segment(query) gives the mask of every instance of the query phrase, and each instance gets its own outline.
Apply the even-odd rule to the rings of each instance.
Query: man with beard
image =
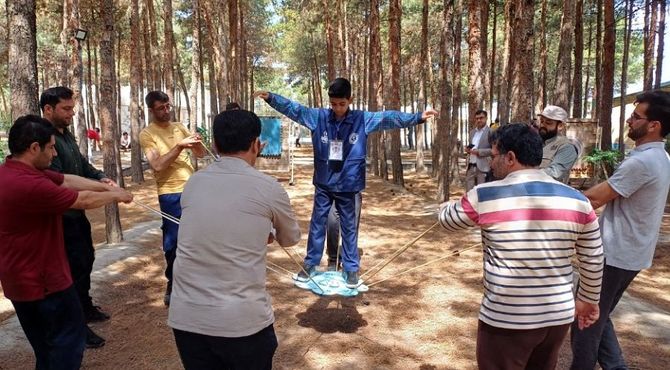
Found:
[[[94,168],[80,152],[75,138],[68,128],[72,123],[72,118],[75,113],[75,103],[72,90],[66,87],[54,87],[46,90],[41,94],[40,105],[44,118],[50,122],[56,129],[56,150],[58,154],[51,163],[51,169],[64,174],[70,174],[98,181],[113,186],[118,186],[115,182],[107,177],[103,172]],[[63,214],[64,241],[73,282],[83,309],[86,323],[106,321],[110,316],[93,303],[90,293],[91,281],[90,277],[95,257],[91,233],[91,226],[83,209],[71,209]],[[87,326],[86,344],[88,348],[97,348],[105,345],[105,340],[94,332]]]
[[[160,210],[178,219],[181,217],[181,195],[187,181],[194,171],[187,149],[191,150],[196,157],[200,158],[204,156],[204,148],[199,134],[191,134],[180,122],[171,122],[171,116],[172,107],[168,95],[161,91],[150,91],[145,98],[152,122],[140,132],[140,144],[154,173],[156,181]],[[165,276],[167,280],[167,285],[164,297],[164,304],[169,307],[172,288],[172,274],[173,266],[176,256],[179,225],[163,218],[161,228],[163,232],[163,250],[166,262]]]
[[[547,105],[539,116],[540,125],[539,132],[543,140],[543,155],[542,162],[540,166],[545,172],[556,180],[567,184],[569,179],[570,171],[577,159],[578,151],[574,144],[566,137],[561,134],[564,128],[568,115],[564,109],[557,106]]]
[[[83,312],[68,264],[69,253],[64,244],[63,214],[74,209],[80,210],[94,208],[115,202],[129,202],[133,199],[132,195],[120,188],[72,175],[49,170],[50,163],[57,158],[57,132],[51,123],[37,116],[27,115],[17,119],[9,131],[8,145],[11,154],[0,167],[0,260],[0,279],[4,295],[11,301],[22,328],[34,351],[36,369],[80,369],[86,338]]]
[[[572,332],[573,369],[593,369],[597,361],[603,369],[627,369],[610,315],[628,286],[642,269],[651,267],[670,184],[670,158],[664,148],[664,139],[670,132],[670,92],[652,91],[637,96],[635,110],[628,119],[628,137],[635,141],[635,147],[608,180],[589,189],[584,193],[589,199],[594,208],[606,206],[599,219],[601,228],[605,259],[600,304],[601,319],[589,329]]]

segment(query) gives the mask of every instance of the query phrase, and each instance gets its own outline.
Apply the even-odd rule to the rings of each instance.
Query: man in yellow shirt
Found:
[[[194,171],[190,159],[189,152],[184,150],[189,148],[196,157],[200,158],[204,156],[205,150],[198,134],[192,135],[180,122],[171,122],[171,105],[168,95],[161,91],[151,91],[146,95],[145,99],[152,121],[140,134],[140,144],[154,173],[157,185],[159,203],[161,211],[179,219],[181,215],[181,194],[187,181]],[[161,228],[163,232],[163,249],[167,265],[165,275],[168,281],[164,301],[165,305],[169,306],[172,287],[172,271],[177,249],[178,225],[164,218]]]

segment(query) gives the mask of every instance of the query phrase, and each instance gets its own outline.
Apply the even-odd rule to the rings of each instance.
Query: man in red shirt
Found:
[[[74,369],[80,367],[85,343],[85,327],[82,309],[74,288],[64,247],[62,215],[68,209],[87,209],[99,207],[114,202],[132,202],[132,195],[123,189],[73,175],[61,174],[47,169],[56,154],[54,131],[52,124],[38,116],[30,115],[17,119],[9,132],[9,149],[11,154],[0,168],[0,264],[0,280],[6,297],[11,300],[20,323],[34,351],[36,358],[36,368],[59,368]]]

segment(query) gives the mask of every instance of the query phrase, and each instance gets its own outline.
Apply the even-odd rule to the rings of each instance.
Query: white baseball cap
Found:
[[[547,105],[544,109],[540,115],[546,118],[553,120],[562,122],[566,122],[568,115],[566,111],[562,108],[558,106],[551,105]]]

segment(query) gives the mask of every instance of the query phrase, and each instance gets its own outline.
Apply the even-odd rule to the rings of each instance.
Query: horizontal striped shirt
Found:
[[[439,213],[439,221],[445,229],[452,231],[479,226],[482,234],[484,274],[484,295],[480,309],[480,320],[495,327],[513,329],[530,329],[567,324],[574,320],[573,267],[570,260],[576,255],[579,268],[580,279],[576,292],[577,298],[585,302],[596,304],[599,300],[604,259],[600,231],[596,215],[586,196],[572,188],[556,181],[540,170],[531,169],[512,172],[505,179],[480,185],[470,191],[461,200],[444,203]]]

